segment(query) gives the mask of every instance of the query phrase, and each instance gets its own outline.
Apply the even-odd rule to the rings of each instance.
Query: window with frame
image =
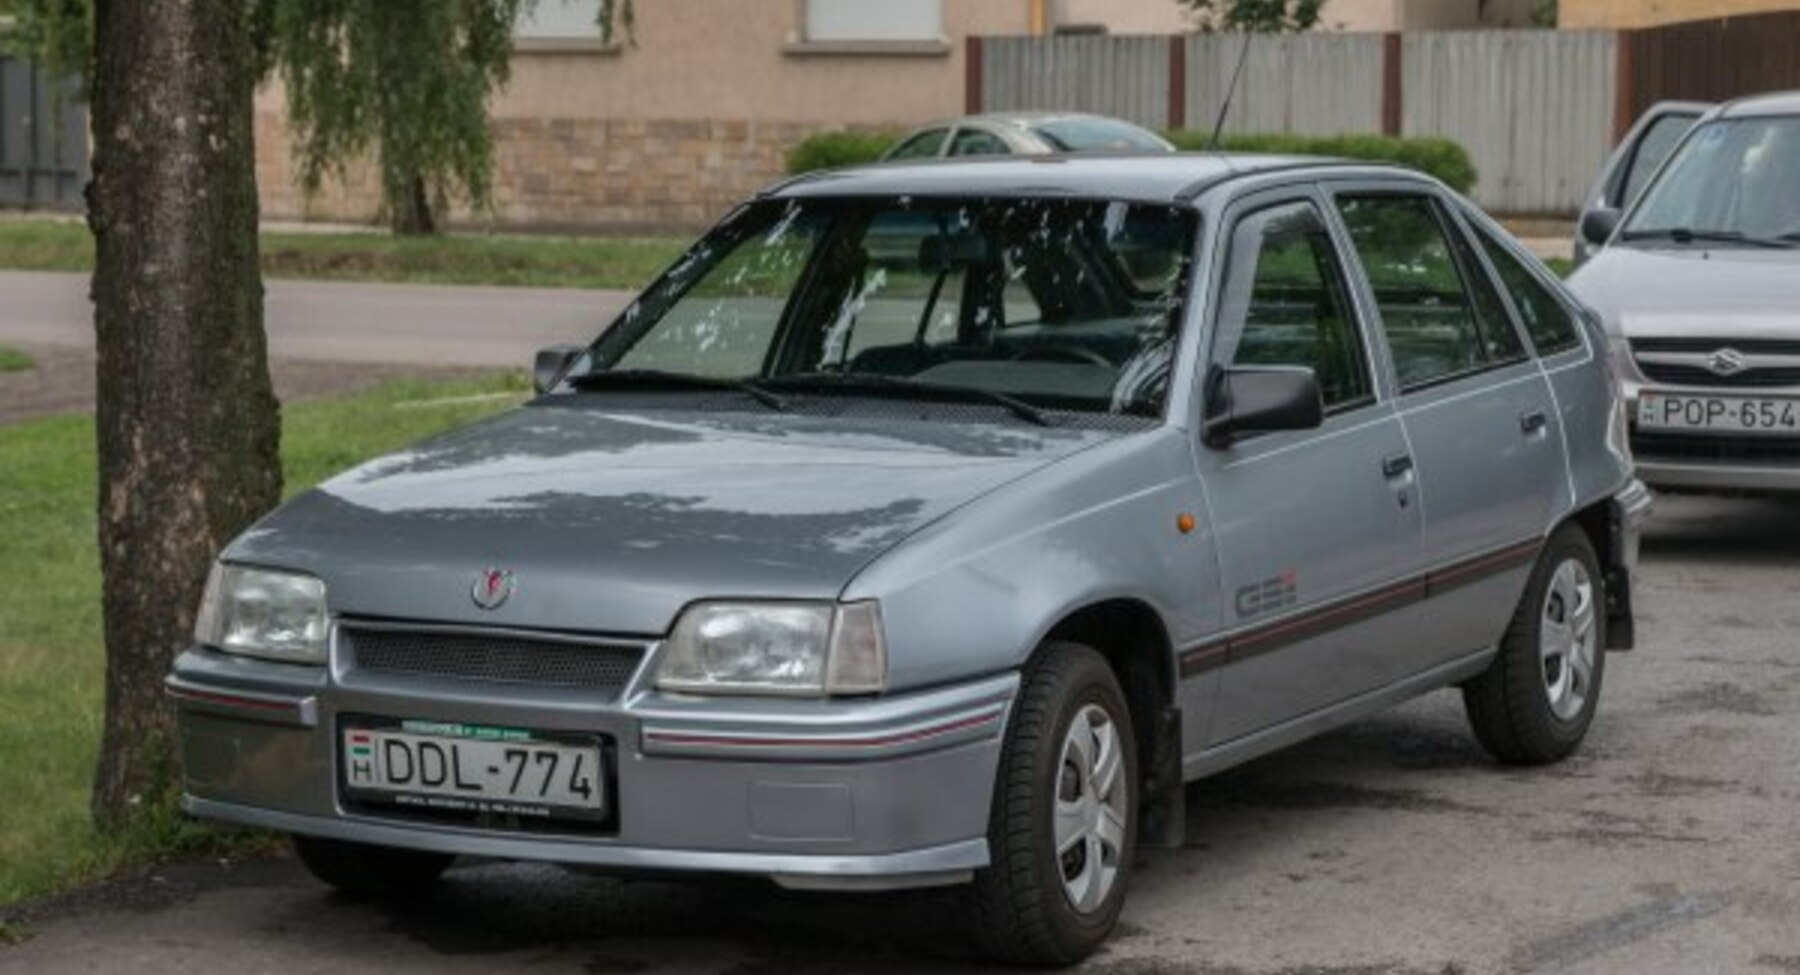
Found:
[[[603,38],[600,26],[601,0],[562,0],[558,2],[529,5],[521,9],[514,28],[514,36],[520,40],[567,41],[590,41],[599,46]]]
[[[964,127],[957,130],[951,142],[948,154],[952,157],[1006,155],[1010,154],[1010,148],[999,136],[981,129]]]
[[[1473,373],[1522,357],[1516,333],[1483,270],[1467,266],[1468,258],[1458,260],[1453,231],[1433,198],[1422,194],[1384,193],[1339,196],[1337,205],[1372,290],[1401,390],[1412,390]]]
[[[1505,245],[1483,226],[1475,223],[1474,230],[1477,238],[1499,275],[1540,356],[1551,355],[1580,347],[1581,343],[1578,327],[1571,312],[1510,248]]]
[[[898,43],[943,42],[944,32],[941,0],[805,0],[804,38],[808,43],[863,42],[894,42]]]
[[[1276,205],[1244,216],[1233,230],[1219,322],[1221,342],[1235,342],[1229,361],[1234,366],[1286,366],[1311,368],[1317,376],[1327,413],[1337,413],[1375,402],[1367,352],[1357,325],[1344,272],[1328,230],[1317,208],[1307,201]]]
[[[891,152],[887,158],[891,160],[924,159],[938,156],[944,145],[948,132],[946,128],[934,128],[912,136]]]

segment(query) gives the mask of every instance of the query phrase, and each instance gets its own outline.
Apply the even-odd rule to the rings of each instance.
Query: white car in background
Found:
[[[936,122],[909,133],[884,155],[883,161],[977,156],[1032,155],[1092,152],[1118,152],[1173,153],[1177,149],[1160,135],[1129,122],[1110,117],[1076,113],[1021,112],[1017,113],[975,115]]]

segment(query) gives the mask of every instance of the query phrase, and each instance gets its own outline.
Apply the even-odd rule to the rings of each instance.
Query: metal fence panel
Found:
[[[1167,37],[1116,36],[1065,36],[1046,38],[989,38],[983,44],[982,103],[987,111],[1053,110],[1094,112],[1123,118],[1160,130],[1169,120],[1170,76],[1170,43]]]
[[[1311,135],[1332,135],[1380,132],[1382,124],[1384,37],[1379,34],[1320,34],[1256,36],[1251,43],[1227,125],[1227,131]],[[1244,44],[1241,35],[1195,35],[1187,40],[1186,128],[1211,130]]]
[[[0,57],[0,206],[22,208],[81,209],[82,191],[88,177],[88,116],[73,84],[51,85],[30,63],[19,59]]]
[[[1420,32],[1404,37],[1402,130],[1408,136],[1439,135],[1460,142],[1470,153],[1480,175],[1474,194],[1483,207],[1507,213],[1566,213],[1576,211],[1610,151],[1617,68],[1617,35],[1611,32],[1542,31]]]

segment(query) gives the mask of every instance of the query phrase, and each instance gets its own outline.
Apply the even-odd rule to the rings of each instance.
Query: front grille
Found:
[[[1800,385],[1800,367],[1754,368],[1728,376],[1722,376],[1704,367],[1639,361],[1639,367],[1647,379],[1655,382],[1675,385],[1722,388],[1768,388]]]
[[[1641,460],[1700,462],[1770,466],[1800,466],[1800,441],[1768,437],[1718,436],[1640,432],[1633,434],[1632,443],[1634,455]]]
[[[1800,340],[1691,338],[1638,338],[1630,341],[1639,369],[1652,382],[1695,387],[1726,388],[1766,388],[1800,386]],[[1706,358],[1727,348],[1748,356],[1781,357],[1789,361],[1750,368],[1728,375],[1722,375],[1703,364]],[[1646,361],[1645,355],[1671,354],[1702,361],[1682,363]]]
[[[457,680],[591,690],[615,696],[623,689],[643,658],[644,646],[628,643],[484,633],[479,631],[378,628],[348,625],[339,629],[340,647],[348,653],[351,668],[366,672]]]

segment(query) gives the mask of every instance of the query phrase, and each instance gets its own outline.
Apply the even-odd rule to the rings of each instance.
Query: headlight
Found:
[[[678,620],[667,643],[656,679],[660,689],[691,693],[792,695],[863,694],[880,692],[886,685],[886,656],[878,605],[872,601],[847,604],[783,603],[704,603],[689,608]]]
[[[195,642],[226,652],[292,663],[321,664],[327,660],[327,625],[324,584],[312,576],[216,563],[211,573],[196,621]]]

